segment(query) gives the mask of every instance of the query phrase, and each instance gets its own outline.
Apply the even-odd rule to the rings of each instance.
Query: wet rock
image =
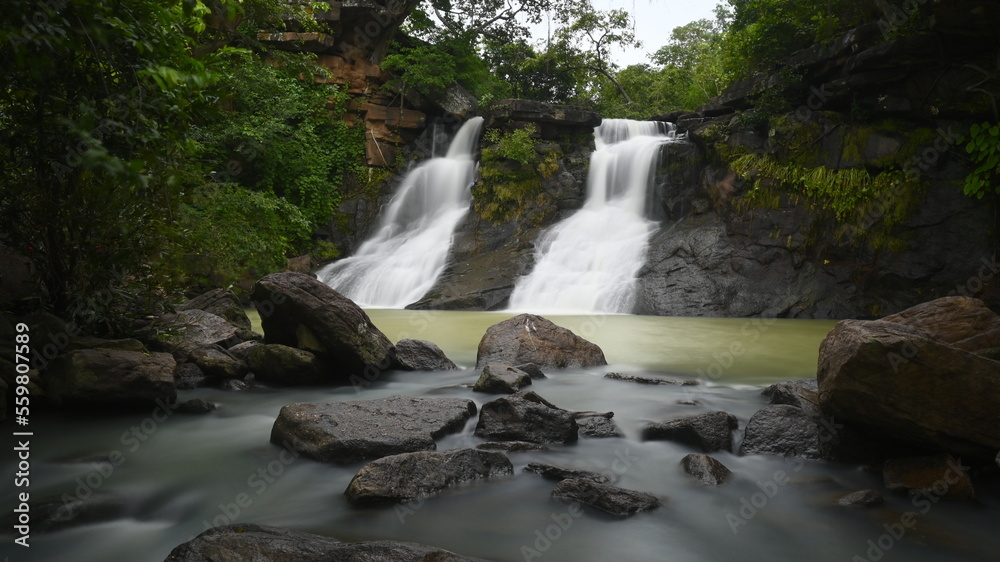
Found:
[[[220,562],[266,562],[283,561],[310,562],[343,562],[367,560],[389,560],[403,562],[425,562],[431,560],[443,562],[483,562],[476,559],[465,557],[438,548],[412,543],[388,541],[376,541],[353,543],[344,543],[328,537],[281,528],[249,523],[213,527],[192,540],[174,548],[164,562],[202,562],[209,560]]]
[[[690,386],[700,384],[695,380],[688,380],[671,377],[654,377],[640,376],[623,373],[612,372],[604,375],[605,378],[643,384],[658,385],[675,385]]]
[[[651,494],[626,489],[606,484],[597,483],[590,480],[578,478],[571,478],[560,481],[552,492],[553,497],[567,501],[578,502],[599,509],[617,517],[628,517],[639,512],[652,510],[660,506],[660,500]]]
[[[539,475],[546,479],[560,481],[570,478],[578,478],[592,481],[598,483],[609,483],[610,479],[606,475],[591,471],[572,469],[534,462],[525,466],[524,471],[534,473]]]
[[[148,330],[143,332],[143,338],[147,340],[151,348],[171,353],[179,363],[192,360],[191,354],[196,350],[207,347],[218,346],[227,348],[245,341],[239,335],[241,330],[220,316],[197,309],[191,309],[172,314],[165,315],[157,319]]]
[[[524,441],[546,444],[575,442],[578,438],[578,427],[573,413],[554,406],[533,392],[522,391],[508,397],[503,397],[483,404],[475,432],[478,437],[497,440]]]
[[[972,352],[1000,346],[1000,316],[987,307],[982,300],[964,296],[949,296],[920,304],[893,315],[885,316],[882,320],[912,327],[922,330],[930,337],[963,350]]]
[[[177,390],[189,390],[205,386],[207,380],[204,374],[196,364],[192,363],[181,363],[176,366],[174,373],[175,382]]]
[[[197,349],[191,352],[190,357],[193,361],[206,376],[228,379],[244,377],[249,372],[249,368],[245,362],[236,358],[220,347],[216,346]]]
[[[538,365],[534,363],[526,363],[518,365],[514,367],[529,374],[532,379],[541,379],[546,378],[546,376]]]
[[[109,349],[142,352],[149,352],[143,343],[136,339],[130,338],[111,340],[93,337],[84,337],[83,336],[73,338],[66,349],[69,351],[80,349]]]
[[[885,462],[883,469],[883,477],[886,488],[891,491],[904,491],[914,495],[920,495],[950,498],[973,498],[975,494],[968,472],[969,467],[964,466],[952,456],[945,454],[940,455],[892,459]]]
[[[146,353],[105,349],[81,349],[62,354],[48,364],[43,378],[47,395],[54,405],[70,408],[89,408],[111,406],[118,410],[141,410],[155,407],[158,401],[170,403],[176,399],[176,391],[174,375],[176,363],[173,357],[166,353]]]
[[[878,490],[866,489],[853,492],[841,497],[837,501],[838,505],[845,506],[853,506],[870,507],[880,505],[884,502],[884,497]]]
[[[689,454],[682,458],[681,465],[686,473],[696,477],[699,483],[705,485],[718,485],[724,483],[732,474],[730,470],[720,462],[712,457],[704,454],[694,453],[696,454]]]
[[[335,378],[320,363],[316,356],[311,352],[279,344],[262,344],[250,348],[247,352],[247,361],[255,377],[259,382],[287,385],[309,385],[330,382]]]
[[[603,416],[588,416],[577,418],[577,422],[580,436],[588,438],[603,438],[622,437],[625,435],[611,419]]]
[[[202,399],[190,399],[176,404],[175,410],[177,413],[198,414],[206,414],[215,410],[216,406],[214,403],[208,402]]]
[[[758,411],[750,418],[744,431],[744,437],[740,447],[740,455],[767,454],[815,459],[824,458],[820,446],[820,428],[817,423],[817,414],[798,407],[785,404],[781,404],[766,407]]]
[[[549,367],[559,368],[597,366],[607,364],[602,351],[598,346],[578,336],[569,330],[558,326],[543,317],[529,314],[522,314],[491,326],[487,331],[479,344],[477,358],[477,369],[493,363],[512,365],[524,363],[534,363],[542,368]]]
[[[761,394],[769,399],[769,404],[783,404],[801,407],[815,407],[819,405],[818,383],[815,377],[781,382],[773,384],[764,389]]]
[[[248,381],[237,379],[225,379],[219,386],[220,389],[230,391],[244,391],[249,390],[253,387]]]
[[[345,491],[348,501],[354,505],[365,505],[398,502],[428,497],[459,483],[488,478],[495,476],[513,474],[513,465],[503,453],[466,448],[441,452],[416,452],[399,454],[385,457],[372,461],[358,471]]]
[[[229,353],[238,359],[239,359],[247,363],[249,351],[254,347],[262,345],[262,342],[253,340],[251,341],[246,341],[226,349]]]
[[[402,368],[414,371],[437,371],[456,370],[460,368],[447,357],[443,351],[435,344],[429,341],[410,339],[403,339],[396,343],[396,353]]]
[[[124,516],[127,510],[125,502],[119,497],[99,493],[95,493],[84,499],[74,496],[52,497],[43,499],[31,504],[31,530],[40,533],[52,532],[68,528],[114,520]]]
[[[505,365],[491,364],[483,368],[481,376],[473,387],[473,391],[498,394],[513,394],[524,387],[532,384],[530,375],[519,369]]]
[[[925,449],[929,447],[971,458],[992,459],[1000,445],[1000,427],[995,409],[1000,400],[1000,362],[984,358],[931,338],[922,330],[892,322],[846,320],[839,323],[821,344],[818,373],[821,406],[824,412],[880,435]]]
[[[488,450],[513,452],[517,452],[537,450],[545,450],[548,448],[541,444],[522,441],[501,441],[499,442],[491,442],[481,443],[476,446],[477,449]]]
[[[338,372],[343,379],[368,375],[372,372],[378,372],[401,367],[396,357],[395,348],[386,336],[374,326],[365,312],[353,302],[313,277],[305,274],[289,272],[266,275],[253,286],[252,297],[260,313],[266,343],[279,344],[306,350],[338,366]]]
[[[732,431],[739,425],[736,417],[725,412],[716,411],[659,423],[648,424],[642,431],[642,439],[647,440],[667,440],[679,442],[699,449],[703,452],[710,452],[722,450],[733,451]]]
[[[248,331],[252,330],[251,322],[237,296],[233,291],[216,288],[196,297],[177,307],[177,310],[187,310],[196,309],[211,313],[221,317],[238,328]]]
[[[290,404],[283,407],[272,429],[271,442],[295,449],[305,456],[321,461],[345,464],[402,453],[436,449],[435,439],[462,429],[469,418],[476,413],[476,404],[470,400],[455,398],[421,398],[406,396],[395,396],[382,399],[321,404],[309,403]]]

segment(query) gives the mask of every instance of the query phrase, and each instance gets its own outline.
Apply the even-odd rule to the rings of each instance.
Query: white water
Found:
[[[473,157],[483,119],[475,116],[461,127],[444,157],[435,157],[419,165],[407,174],[389,205],[374,236],[362,244],[355,255],[330,264],[316,273],[319,279],[362,306],[401,308],[420,299],[434,284],[444,269],[454,230],[468,211],[471,197],[470,188],[475,178],[477,164]]]
[[[595,129],[596,150],[591,156],[586,201],[582,209],[540,236],[536,250],[536,265],[532,272],[518,281],[511,296],[510,309],[546,313],[630,313],[634,308],[636,275],[644,263],[650,237],[657,224],[645,217],[646,196],[654,177],[660,146],[674,138],[673,124],[609,119]]]

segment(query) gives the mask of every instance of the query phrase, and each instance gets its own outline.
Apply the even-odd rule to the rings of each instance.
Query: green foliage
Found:
[[[546,196],[542,188],[542,180],[551,177],[559,168],[560,150],[549,148],[540,158],[535,140],[530,137],[534,132],[534,127],[530,125],[506,134],[496,129],[488,129],[483,136],[490,145],[482,149],[479,173],[481,178],[473,187],[474,209],[481,217],[496,224],[520,218],[530,206],[545,204]]]
[[[532,137],[536,131],[534,125],[530,123],[525,126],[507,134],[503,134],[497,129],[488,129],[484,135],[484,139],[491,143],[496,144],[495,151],[501,157],[516,161],[524,166],[534,161],[536,157],[535,146],[536,142]]]
[[[966,178],[964,188],[965,194],[971,197],[983,198],[988,192],[1000,193],[1000,125],[984,122],[980,124],[973,124],[970,129],[966,150],[976,168]]]

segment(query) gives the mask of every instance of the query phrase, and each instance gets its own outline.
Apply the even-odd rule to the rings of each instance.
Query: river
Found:
[[[549,317],[603,347],[609,367],[553,371],[530,388],[563,409],[611,411],[625,438],[589,439],[543,451],[509,453],[516,475],[459,487],[409,506],[353,509],[342,493],[361,464],[341,467],[286,455],[268,442],[271,427],[282,404],[367,399],[397,395],[470,397],[480,405],[494,397],[472,392],[476,347],[486,328],[512,314],[385,310],[369,310],[372,320],[394,341],[404,337],[432,340],[466,370],[447,372],[390,372],[365,386],[288,388],[232,392],[206,388],[180,392],[180,399],[201,398],[218,404],[218,410],[209,415],[89,413],[85,415],[38,413],[32,421],[30,494],[34,503],[51,496],[101,494],[123,499],[127,515],[116,520],[44,534],[31,533],[31,549],[15,548],[6,536],[2,546],[13,560],[162,561],[173,548],[215,524],[254,522],[303,530],[347,540],[393,539],[419,542],[497,561],[534,560],[585,561],[883,560],[887,561],[996,560],[999,550],[1000,492],[979,487],[977,502],[945,501],[918,507],[906,496],[887,495],[885,505],[869,509],[837,507],[836,498],[854,490],[881,487],[880,473],[851,466],[765,456],[741,457],[724,451],[712,454],[736,474],[720,487],[699,487],[678,466],[690,449],[670,442],[638,440],[643,423],[722,409],[738,416],[741,432],[750,416],[766,403],[759,390],[773,381],[815,376],[818,345],[834,323],[827,321],[675,318],[603,315]],[[554,483],[521,471],[529,461],[614,473],[619,486],[654,493],[664,500],[661,509],[616,521],[590,511],[574,517],[566,505],[549,497]],[[661,372],[702,381],[698,386],[651,386],[602,378],[605,372]],[[475,445],[474,418],[463,432],[438,440],[438,450]],[[2,468],[9,477],[16,471],[12,454],[5,454]],[[10,484],[2,487],[4,506],[15,506]],[[904,512],[916,512],[914,527],[900,525]],[[92,460],[116,452],[117,466]]]

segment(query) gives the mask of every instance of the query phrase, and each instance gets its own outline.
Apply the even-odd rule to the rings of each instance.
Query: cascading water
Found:
[[[316,273],[319,279],[362,306],[400,308],[418,300],[431,288],[444,269],[454,230],[468,211],[471,197],[470,188],[477,172],[474,154],[483,118],[474,116],[460,128],[444,157],[435,157],[419,165],[407,174],[389,205],[374,236],[362,244],[354,256],[330,264]]]
[[[554,313],[630,313],[634,308],[636,275],[644,263],[650,237],[657,224],[645,217],[646,195],[651,186],[661,145],[673,139],[675,127],[669,123],[608,119],[595,129],[595,150],[591,157],[586,200],[583,208],[542,235],[536,249],[536,264],[532,272],[517,282],[510,301],[511,310]]]

